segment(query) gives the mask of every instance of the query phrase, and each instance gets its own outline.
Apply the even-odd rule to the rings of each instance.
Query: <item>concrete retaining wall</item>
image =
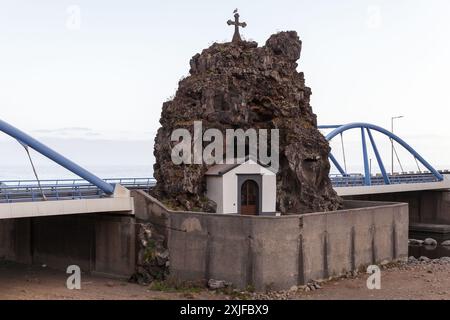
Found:
[[[51,267],[64,270],[70,265],[74,264],[79,266],[84,272],[93,272],[110,275],[128,277],[135,272],[135,228],[134,217],[103,214],[88,214],[86,215],[77,215],[0,220],[0,258],[21,263],[45,264]]]
[[[313,280],[317,280],[339,275],[371,264],[407,258],[408,248],[408,204],[380,203],[357,201],[347,201],[345,211],[276,217],[254,217],[235,215],[222,215],[191,212],[175,212],[169,210],[156,200],[140,191],[134,192],[136,217],[144,221],[154,221],[166,230],[170,259],[170,273],[172,278],[179,281],[196,281],[214,279],[230,281],[238,288],[252,287],[258,290],[275,289],[288,289],[294,285],[301,285]]]

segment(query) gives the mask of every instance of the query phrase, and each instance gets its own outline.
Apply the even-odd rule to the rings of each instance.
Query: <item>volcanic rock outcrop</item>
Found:
[[[333,189],[329,177],[330,166],[328,156],[330,149],[326,140],[318,130],[316,117],[310,105],[311,89],[305,85],[304,73],[296,71],[297,61],[300,57],[302,44],[296,32],[290,31],[273,34],[262,48],[255,42],[244,41],[237,43],[215,43],[200,54],[195,55],[190,62],[190,75],[179,82],[179,87],[173,100],[164,102],[160,121],[161,125],[156,137],[154,153],[156,160],[154,167],[154,175],[157,180],[157,185],[152,192],[157,197],[172,207],[187,210],[215,211],[214,204],[206,198],[206,178],[204,174],[209,169],[209,165],[175,165],[171,159],[171,150],[175,143],[171,141],[171,134],[175,129],[184,128],[190,131],[193,137],[193,121],[202,121],[203,129],[216,128],[225,133],[225,129],[279,129],[279,170],[277,176],[277,209],[284,214],[293,214],[322,211],[330,211],[340,208],[342,202]]]

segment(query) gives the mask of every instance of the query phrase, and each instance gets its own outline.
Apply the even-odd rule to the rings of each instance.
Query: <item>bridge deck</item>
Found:
[[[102,190],[87,181],[80,179],[64,179],[60,180],[43,180],[39,183],[34,180],[22,180],[0,181],[0,203],[32,202],[39,201],[43,201],[45,195],[45,200],[50,201],[88,199],[98,199],[108,197]],[[107,183],[120,185],[130,189],[137,188],[143,189],[151,187],[156,181],[151,178],[121,178],[117,179],[104,179]]]
[[[115,212],[132,211],[132,205],[128,194],[124,197],[108,196],[97,187],[82,179],[67,179],[63,180],[42,180],[39,185],[37,181],[29,180],[4,181],[0,182],[0,219],[14,217],[65,214],[72,214],[90,212]],[[390,176],[391,185],[385,185],[382,176],[371,176],[371,186],[365,186],[364,175],[350,175],[346,176],[334,175],[330,176],[334,188],[340,196],[345,196],[432,190],[441,190],[450,189],[450,174],[444,174],[444,181],[437,181],[434,175],[427,173],[422,174],[406,174]],[[153,187],[156,182],[154,178],[119,178],[117,179],[105,179],[108,183],[119,184],[129,189],[147,189]],[[42,194],[44,194],[47,201],[44,201]]]
[[[391,179],[392,184],[388,185],[376,183],[370,186],[366,186],[358,179],[352,180],[350,177],[347,181],[341,180],[332,180],[334,188],[339,196],[366,195],[372,194],[393,193],[432,190],[443,190],[450,189],[450,175],[444,174],[444,181],[438,181],[430,175],[423,175],[419,176],[415,175],[407,175],[399,176],[395,179]]]
[[[42,197],[28,198],[21,198],[23,194],[16,198],[11,192],[7,201],[0,203],[0,220],[4,219],[45,216],[98,213],[113,213],[134,214],[134,202],[130,195],[130,191],[120,185],[116,185],[115,190],[113,195],[109,197],[88,196],[83,192],[80,197],[63,197],[58,199],[50,198],[51,200],[44,201]]]

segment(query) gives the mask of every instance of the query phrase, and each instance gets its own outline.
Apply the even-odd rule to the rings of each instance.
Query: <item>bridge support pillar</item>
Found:
[[[0,220],[0,260],[4,259],[5,260],[15,261],[19,263],[28,264],[32,262],[32,258],[30,254],[31,250],[31,219],[9,219],[7,220]]]
[[[343,198],[348,199],[357,200],[378,201],[401,202],[409,204],[409,211],[410,223],[446,224],[450,224],[450,191],[442,190],[438,190],[434,191],[416,191],[367,195],[349,196]]]
[[[133,274],[135,269],[135,217],[104,214],[85,214],[81,215],[58,216],[14,219],[6,219],[0,220],[0,259],[25,264],[45,264],[52,268],[64,270],[70,265],[77,265],[85,272],[90,272],[127,278]]]

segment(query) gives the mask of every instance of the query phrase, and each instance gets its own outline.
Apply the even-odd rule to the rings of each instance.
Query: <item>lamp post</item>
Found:
[[[394,175],[394,142],[392,138],[391,139],[391,174]],[[391,117],[391,131],[394,135],[394,120],[403,118],[405,116],[394,116],[396,117]]]

